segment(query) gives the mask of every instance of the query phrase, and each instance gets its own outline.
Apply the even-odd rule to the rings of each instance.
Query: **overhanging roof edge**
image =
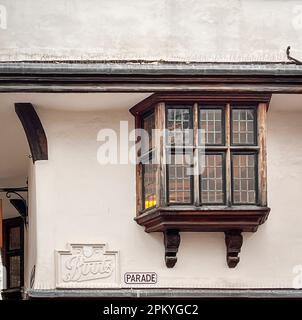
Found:
[[[43,74],[80,75],[109,75],[114,76],[122,75],[173,76],[217,76],[221,75],[246,76],[302,76],[302,65],[298,65],[293,63],[211,63],[185,62],[95,62],[84,61],[58,62],[40,62],[35,61],[31,62],[0,62],[0,74],[9,74],[14,75],[18,74],[27,75]]]

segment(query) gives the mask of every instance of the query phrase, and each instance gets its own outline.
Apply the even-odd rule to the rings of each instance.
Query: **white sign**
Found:
[[[156,284],[157,282],[157,274],[153,272],[126,272],[124,276],[124,280],[126,284]]]
[[[106,251],[106,244],[69,244],[69,250],[56,251],[56,288],[104,288],[119,287],[118,255],[118,251]]]

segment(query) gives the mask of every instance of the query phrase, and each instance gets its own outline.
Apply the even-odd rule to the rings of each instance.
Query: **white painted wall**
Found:
[[[39,108],[39,114],[46,130],[49,144],[49,161],[37,162],[35,166],[36,208],[36,261],[37,267],[35,289],[55,288],[54,255],[55,249],[65,249],[67,242],[82,243],[109,243],[109,249],[120,251],[120,262],[121,280],[125,272],[134,271],[150,271],[157,272],[159,276],[157,287],[239,288],[251,287],[260,288],[291,288],[294,276],[293,267],[302,263],[300,252],[302,252],[301,232],[302,216],[300,212],[300,202],[302,186],[302,112],[292,110],[287,105],[288,112],[283,112],[272,105],[269,110],[268,125],[268,187],[269,205],[272,209],[269,220],[254,234],[244,234],[244,241],[241,254],[241,261],[235,269],[230,269],[226,266],[224,235],[220,233],[182,233],[177,265],[172,269],[167,269],[164,262],[164,250],[162,234],[146,234],[143,229],[133,221],[135,214],[135,172],[134,165],[100,166],[95,158],[99,144],[96,140],[98,131],[103,128],[111,128],[118,130],[120,120],[128,120],[133,128],[134,122],[127,108],[123,108],[110,111],[72,112]]]
[[[0,0],[0,60],[43,60],[58,59],[101,60],[108,59],[112,60],[135,59],[219,61],[275,61],[286,60],[285,50],[288,45],[292,45],[292,54],[302,57],[302,5],[300,0],[277,1],[273,0],[189,0],[185,1],[179,0],[72,0]],[[6,12],[6,26],[4,22]]]
[[[37,227],[36,223],[37,211],[36,186],[36,166],[29,162],[28,169],[28,223],[24,230],[24,284],[25,289],[31,287],[30,279],[33,271],[36,265],[37,259],[37,249],[39,244],[37,240]],[[33,274],[33,279],[35,279],[34,276]]]

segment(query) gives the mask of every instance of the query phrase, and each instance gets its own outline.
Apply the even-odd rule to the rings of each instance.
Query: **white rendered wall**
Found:
[[[268,119],[268,187],[269,205],[272,209],[269,219],[256,233],[245,233],[240,262],[235,269],[230,269],[226,266],[224,235],[220,233],[182,233],[177,265],[172,269],[167,269],[164,262],[164,250],[162,234],[146,234],[144,229],[133,221],[135,214],[135,171],[133,165],[100,166],[95,157],[100,144],[96,140],[98,131],[103,128],[111,128],[118,130],[120,120],[128,120],[133,127],[134,121],[128,110],[81,112],[47,110],[39,109],[39,114],[46,130],[49,144],[49,161],[36,163],[37,247],[37,267],[35,289],[55,288],[54,255],[55,249],[65,249],[68,242],[81,243],[108,243],[109,250],[120,250],[120,271],[122,287],[124,273],[131,271],[150,271],[158,273],[158,287],[240,288],[291,288],[294,279],[293,266],[302,264],[302,253],[301,231],[302,217],[300,208],[302,184],[302,112],[280,112],[270,108]]]
[[[36,225],[37,213],[37,205],[36,192],[37,188],[36,183],[36,169],[38,165],[42,161],[37,161],[35,166],[33,164],[31,158],[28,167],[28,223],[24,230],[24,285],[25,288],[30,288],[31,286],[30,280],[33,275],[33,284],[36,276],[32,274],[37,262],[37,254],[38,246]]]
[[[209,61],[275,61],[286,60],[285,50],[288,45],[292,45],[292,55],[302,57],[302,5],[300,0],[275,1],[271,0],[189,0],[185,1],[179,0],[60,0],[0,0],[0,60],[49,60],[54,59],[101,60],[152,59],[160,60]]]

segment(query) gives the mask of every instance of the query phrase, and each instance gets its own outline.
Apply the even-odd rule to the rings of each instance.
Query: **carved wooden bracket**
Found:
[[[48,160],[48,149],[47,138],[42,124],[32,104],[30,103],[15,103],[15,111],[19,118],[21,122],[23,127],[30,147],[33,163],[38,160]]]
[[[271,209],[264,207],[257,207],[247,209],[243,208],[237,209],[233,208],[225,209],[204,209],[200,208],[197,212],[196,208],[190,211],[189,209],[183,210],[172,208],[164,208],[156,209],[151,212],[145,213],[135,218],[138,224],[144,226],[146,232],[164,232],[165,255],[167,268],[172,268],[178,260],[176,256],[180,242],[180,237],[179,232],[224,232],[227,254],[227,263],[230,268],[235,268],[239,261],[239,256],[243,240],[241,232],[256,232],[259,226],[265,222]],[[233,225],[230,221],[234,221]]]
[[[225,232],[225,240],[227,251],[227,263],[230,268],[235,268],[237,265],[240,259],[239,255],[243,241],[241,230],[232,230]]]
[[[243,241],[243,236],[242,238],[241,230],[230,230],[225,232],[225,240],[227,252],[226,255],[229,268],[235,268],[240,260],[239,255]],[[173,268],[177,261],[177,254],[180,242],[180,237],[179,230],[172,229],[164,230],[165,259],[166,265],[169,268]]]
[[[168,268],[173,268],[177,261],[177,254],[180,242],[180,238],[179,231],[177,230],[171,229],[173,230],[169,229],[164,232],[165,257],[165,261]]]

